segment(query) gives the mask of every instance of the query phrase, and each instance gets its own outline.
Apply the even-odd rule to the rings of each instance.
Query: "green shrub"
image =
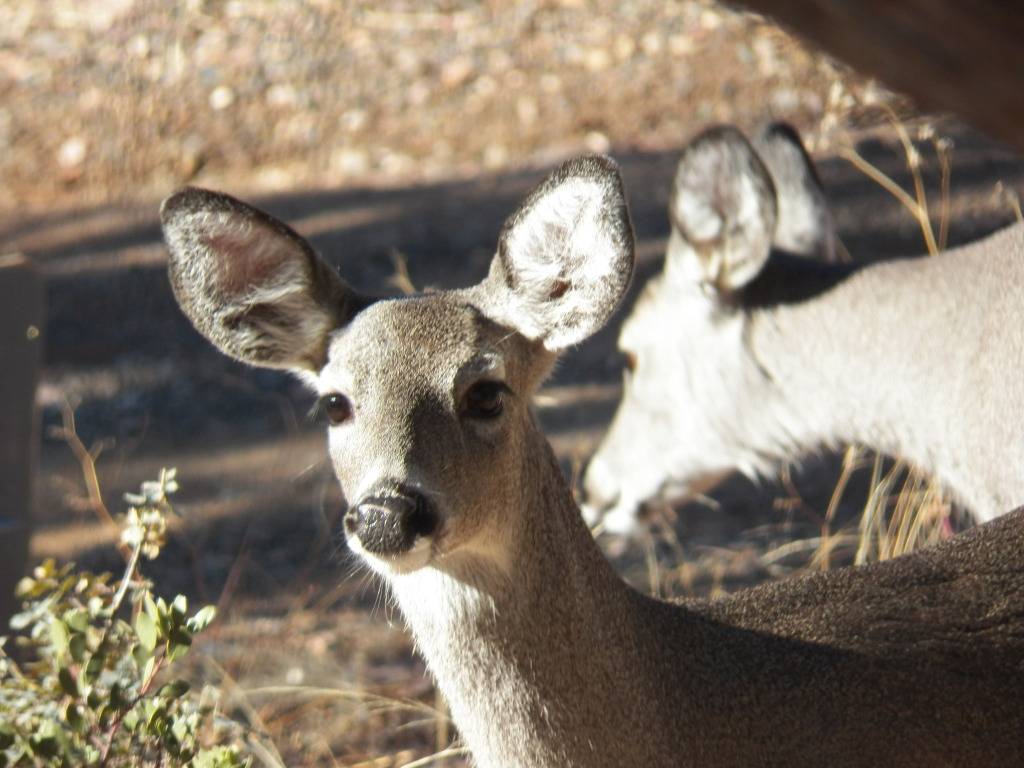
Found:
[[[16,636],[18,664],[4,649],[7,638],[0,638],[0,768],[8,766],[187,766],[191,768],[233,768],[252,764],[243,754],[240,726],[217,713],[211,688],[196,696],[186,681],[174,677],[175,664],[214,618],[216,609],[209,605],[190,615],[184,595],[168,603],[154,596],[140,569],[141,558],[155,559],[165,541],[167,515],[172,512],[168,497],[177,487],[174,470],[164,470],[158,481],[144,483],[140,495],[126,495],[129,506],[121,539],[130,555],[122,578],[114,582],[110,574],[95,575],[47,560],[16,586],[24,609],[10,621]]]

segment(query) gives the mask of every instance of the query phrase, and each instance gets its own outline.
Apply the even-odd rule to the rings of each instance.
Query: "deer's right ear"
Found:
[[[351,319],[360,300],[299,234],[283,223],[230,196],[196,188],[185,188],[165,200],[161,207],[162,228],[169,251],[169,276],[177,302],[196,329],[226,354],[253,365],[294,370],[298,372],[318,371],[325,364],[328,334]]]
[[[566,161],[534,190],[504,225],[488,279],[484,284],[493,314],[529,338],[540,340],[550,351],[559,351],[586,338],[604,325],[614,311],[630,283],[634,258],[634,239],[629,213],[618,168],[609,158],[592,156]]]
[[[729,126],[720,126],[704,132],[685,148],[677,169],[669,210],[674,235],[667,257],[669,261],[696,260],[684,265],[686,274],[693,274],[696,268],[699,281],[723,292],[736,291],[760,273],[770,253],[777,219],[777,208],[775,188],[767,170],[750,143],[738,130]]]
[[[778,209],[778,218],[772,245],[794,255],[819,258],[826,262],[836,262],[836,240],[835,229],[825,192],[816,168],[797,131],[788,123],[774,122],[764,128],[754,140],[754,146],[768,170],[775,185]]]

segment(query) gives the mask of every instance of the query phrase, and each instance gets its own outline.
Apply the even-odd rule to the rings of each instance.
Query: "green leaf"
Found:
[[[134,732],[139,723],[139,714],[137,709],[132,709],[123,717],[122,722],[123,727],[129,732]]]
[[[147,591],[143,598],[143,609],[156,624],[159,620],[160,612],[150,593]]]
[[[171,611],[179,623],[185,616],[187,612],[187,600],[186,596],[179,594],[174,599],[171,605]]]
[[[29,609],[16,614],[10,619],[9,624],[10,628],[16,631],[21,631],[28,627],[37,617],[37,610],[30,608]]]
[[[89,626],[89,617],[85,610],[78,609],[73,609],[65,614],[63,618],[65,622],[72,631],[84,633]]]
[[[69,634],[66,626],[60,619],[54,618],[50,621],[50,642],[58,659],[62,658],[66,653],[68,648]]]
[[[136,644],[135,648],[131,651],[136,665],[136,669],[141,672],[146,666],[147,662],[151,659],[153,652],[152,650],[148,650],[140,644]]]
[[[196,634],[204,630],[212,623],[216,616],[216,607],[212,605],[207,605],[202,608],[188,621],[186,625],[189,631]]]
[[[157,642],[157,628],[156,623],[151,615],[146,611],[140,611],[135,622],[135,631],[141,645],[147,652],[153,652]]]
[[[31,596],[37,584],[36,580],[29,577],[24,577],[18,581],[15,588],[15,595],[18,599],[23,600]]]
[[[119,711],[126,709],[129,703],[124,695],[122,683],[116,680],[110,687],[109,692],[109,702],[112,709]]]
[[[0,723],[0,750],[4,750],[11,746],[14,742],[15,735],[13,730],[7,723]]]
[[[171,644],[190,646],[193,640],[192,635],[186,627],[182,626],[175,626],[171,631],[168,638]]]
[[[190,690],[190,685],[186,680],[176,679],[164,684],[159,690],[160,695],[166,696],[171,699],[178,699]]]
[[[86,635],[79,633],[74,633],[69,640],[68,647],[71,656],[74,661],[80,663],[84,658],[86,650]]]
[[[96,680],[103,670],[104,666],[104,656],[98,651],[91,656],[88,661],[82,668],[80,672],[80,678],[83,683],[89,683]]]
[[[176,661],[188,653],[189,649],[189,646],[184,644],[170,643],[168,648],[167,659],[171,662]]]
[[[74,702],[70,702],[65,709],[65,719],[69,726],[75,731],[80,733],[85,731],[87,724],[81,713],[80,709]]]
[[[29,739],[30,746],[35,754],[43,757],[50,758],[56,757],[59,752],[59,743],[57,737],[52,735],[44,736],[32,735]]]
[[[67,667],[61,667],[58,672],[58,679],[61,688],[65,694],[74,697],[78,697],[80,693],[77,680]]]

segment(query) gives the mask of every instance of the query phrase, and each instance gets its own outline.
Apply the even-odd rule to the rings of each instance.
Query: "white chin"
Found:
[[[430,564],[433,552],[432,544],[433,539],[429,537],[420,537],[411,549],[398,555],[380,555],[368,552],[363,548],[357,537],[353,537],[348,540],[349,548],[355,553],[375,571],[383,576],[400,575],[407,574],[422,569]]]
[[[603,530],[607,533],[617,535],[631,536],[637,532],[639,525],[636,506],[618,504],[603,517]]]
[[[581,514],[586,524],[593,529],[597,527],[599,531],[616,535],[633,535],[638,529],[639,524],[637,518],[638,506],[620,503],[604,512],[596,506],[584,503],[580,507]]]
[[[580,511],[584,521],[588,526],[592,528],[599,523],[602,517],[601,511],[595,506],[587,503],[580,504]]]

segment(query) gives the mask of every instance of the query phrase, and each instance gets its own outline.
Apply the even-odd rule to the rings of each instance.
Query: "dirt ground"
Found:
[[[658,269],[668,230],[665,209],[674,162],[686,139],[711,122],[728,121],[749,128],[772,118],[793,121],[812,144],[844,244],[853,258],[872,259],[924,251],[918,226],[896,200],[835,153],[850,144],[907,189],[911,179],[886,108],[895,109],[915,136],[924,127],[952,141],[950,243],[966,242],[1013,220],[1004,190],[1024,191],[1024,162],[956,122],[915,116],[911,105],[823,59],[763,20],[704,2],[607,1],[374,3],[105,0],[0,1],[0,253],[23,251],[41,267],[47,280],[46,368],[39,394],[44,426],[32,555],[74,559],[95,568],[117,568],[112,533],[95,521],[72,453],[51,431],[69,401],[85,444],[103,447],[97,465],[109,506],[164,466],[178,466],[182,487],[171,545],[149,571],[163,593],[183,592],[224,609],[196,657],[197,673],[218,681],[288,766],[398,766],[446,746],[454,732],[437,713],[436,693],[377,583],[352,567],[334,527],[343,504],[324,459],[324,429],[307,415],[312,398],[285,374],[249,370],[219,355],[194,332],[172,303],[156,214],[159,199],[184,182],[212,186],[251,199],[292,224],[364,292],[394,292],[399,265],[417,287],[467,285],[483,276],[503,219],[555,161],[576,152],[609,151],[622,165],[638,240],[638,272],[628,304],[608,329],[568,355],[546,387],[537,412],[569,474],[579,470],[614,410],[622,375],[614,338],[639,286]],[[822,455],[759,485],[735,477],[704,502],[670,510],[641,543],[608,542],[623,573],[644,590],[702,594],[785,575],[806,565],[810,547],[781,559],[778,547],[819,535],[838,471],[838,457]],[[941,200],[941,173],[929,138],[920,143],[930,201]],[[866,493],[863,472],[840,504],[839,524],[853,520]]]

